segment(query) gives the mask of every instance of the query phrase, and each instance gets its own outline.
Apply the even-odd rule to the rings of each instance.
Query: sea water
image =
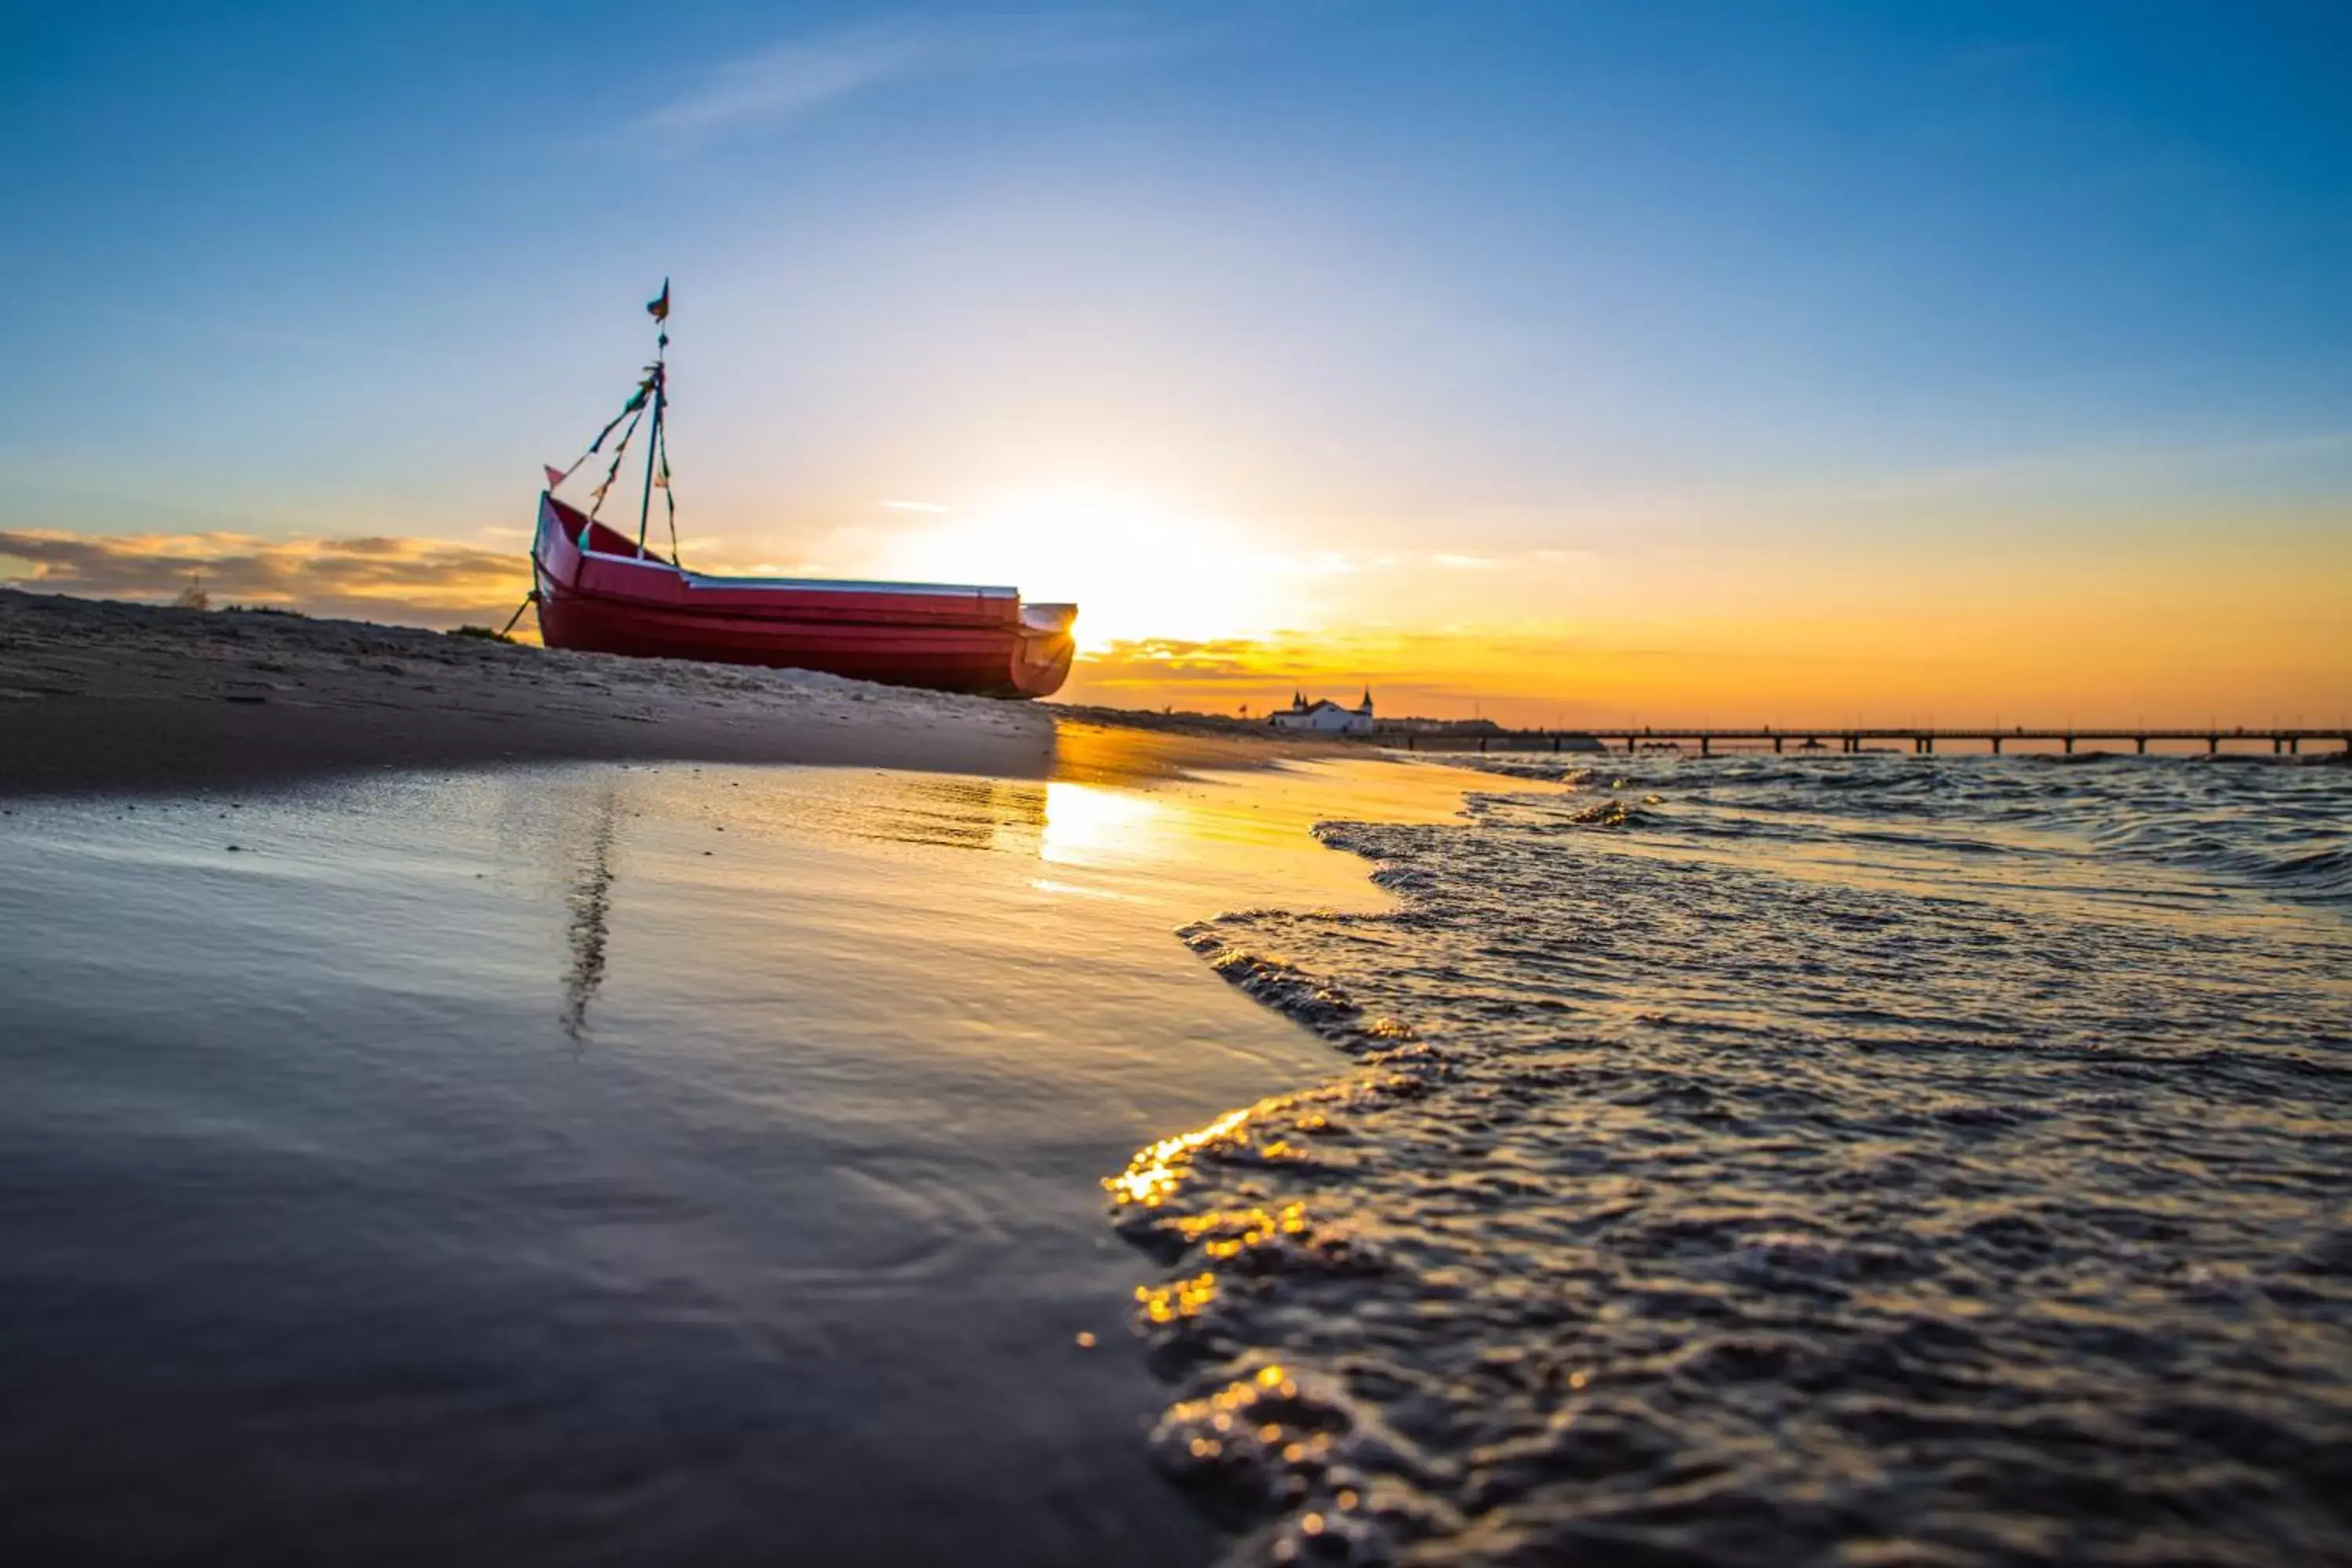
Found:
[[[10,1560],[1121,1563],[1281,1562],[1832,1563],[2344,1562],[2352,1479],[2350,774],[2339,767],[2168,759],[1653,758],[1494,765],[1461,807],[1464,775],[1371,761],[1129,787],[799,769],[565,768],[389,776],[251,795],[0,802],[0,1544]]]
[[[2198,759],[1648,757],[1491,762],[1492,787],[1450,825],[1331,821],[1318,831],[1402,898],[1390,911],[1239,910],[1191,926],[1185,937],[1224,976],[1324,1036],[1349,1058],[1334,1078],[1155,1140],[1108,1184],[1117,1226],[1161,1264],[1135,1313],[1174,1395],[1152,1438],[1160,1465],[1240,1531],[1243,1561],[1451,1563],[2305,1563],[2352,1562],[2352,768]]]

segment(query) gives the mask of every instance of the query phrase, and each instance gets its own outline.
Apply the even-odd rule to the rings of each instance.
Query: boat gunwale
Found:
[[[827,592],[1021,601],[1020,590],[1013,586],[829,579],[793,579],[772,577],[719,577],[696,573],[674,563],[647,555],[622,555],[595,549],[570,537],[560,525],[556,531],[581,558],[668,574],[687,587],[730,591]],[[563,506],[543,492],[542,500],[551,510]],[[569,591],[594,595],[594,592],[572,585]]]

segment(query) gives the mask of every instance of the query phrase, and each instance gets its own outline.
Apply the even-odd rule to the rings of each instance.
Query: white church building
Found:
[[[1358,707],[1350,709],[1327,699],[1309,703],[1301,693],[1295,692],[1291,707],[1271,713],[1268,723],[1276,730],[1367,736],[1374,732],[1374,711],[1372,696],[1367,688]]]

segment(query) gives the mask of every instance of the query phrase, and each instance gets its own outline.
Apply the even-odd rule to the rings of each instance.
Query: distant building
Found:
[[[1358,707],[1350,709],[1327,699],[1309,703],[1301,693],[1296,693],[1289,709],[1276,710],[1269,718],[1270,726],[1277,730],[1335,734],[1370,735],[1375,728],[1373,699],[1367,688]]]

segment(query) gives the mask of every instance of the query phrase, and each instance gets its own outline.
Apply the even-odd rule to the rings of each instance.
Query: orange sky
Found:
[[[2237,556],[2225,547],[2151,557],[2079,561],[2035,584],[2016,583],[2017,559],[1957,568],[1937,562],[1660,560],[1502,561],[1475,574],[1438,568],[1402,573],[1409,592],[1427,592],[1443,608],[1431,624],[1327,625],[1252,639],[1118,641],[1083,661],[1067,691],[1072,700],[1230,710],[1286,701],[1292,689],[1349,698],[1369,683],[1385,711],[1490,717],[1509,724],[2084,723],[2337,722],[2352,713],[2352,544],[2316,541],[2294,560]]]
[[[2158,530],[2130,551],[2071,541],[2043,547],[2011,538],[1995,551],[1811,542],[1783,552],[1687,544],[1473,552],[1277,551],[1246,529],[1134,514],[1113,532],[1116,506],[1079,501],[965,520],[956,510],[890,510],[894,527],[842,529],[811,540],[824,561],[713,539],[688,542],[705,565],[1016,578],[1079,597],[1084,650],[1066,700],[1233,713],[1286,702],[1293,689],[1352,698],[1370,684],[1383,712],[1488,717],[1511,724],[1745,723],[2339,723],[2352,709],[2352,530],[2269,528],[2263,550],[2241,549],[2229,528]],[[212,599],[436,625],[503,622],[527,587],[519,536],[469,542],[419,538],[264,539],[229,533],[92,536],[56,531],[0,533],[0,574],[30,588],[166,599],[199,573]]]

